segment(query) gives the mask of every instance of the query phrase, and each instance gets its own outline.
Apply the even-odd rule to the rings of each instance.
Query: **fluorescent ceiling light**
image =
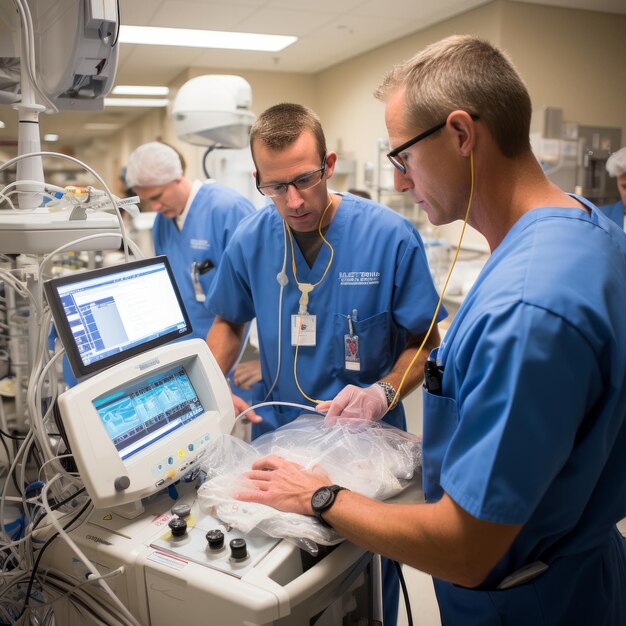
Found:
[[[2,128],[6,128],[4,127],[6,126],[4,122],[0,120],[0,129]]]
[[[168,103],[168,98],[163,98],[105,98],[104,103],[105,107],[112,107],[116,106],[123,107],[147,107],[151,108],[156,107],[166,107]]]
[[[120,128],[120,124],[110,123],[87,123],[82,127],[86,130],[100,130],[105,131],[114,130]]]
[[[126,85],[119,85],[113,88],[112,95],[118,95],[163,96],[167,96],[169,93],[169,88],[165,86],[148,86]]]
[[[173,28],[167,28],[120,25],[119,42],[124,43],[158,45],[181,46],[203,48],[216,48],[278,52],[297,41],[297,37],[291,36],[219,31]]]
[[[43,138],[44,140],[45,141],[50,142],[54,142],[58,141],[60,135],[51,133],[49,134],[45,134]]]

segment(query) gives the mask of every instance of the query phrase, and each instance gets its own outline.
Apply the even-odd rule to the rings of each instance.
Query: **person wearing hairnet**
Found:
[[[626,147],[622,147],[621,149],[611,154],[606,163],[606,169],[610,176],[617,178],[617,185],[620,199],[614,203],[598,207],[608,217],[622,228],[624,228],[624,218],[626,199]]]
[[[227,243],[241,220],[253,213],[255,209],[251,202],[234,190],[216,183],[205,183],[185,177],[180,156],[173,148],[161,142],[153,141],[140,146],[131,153],[126,164],[125,182],[152,210],[158,212],[153,228],[154,247],[157,255],[166,255],[171,265],[193,327],[193,337],[205,339],[214,317],[207,306],[206,295],[213,281]]]

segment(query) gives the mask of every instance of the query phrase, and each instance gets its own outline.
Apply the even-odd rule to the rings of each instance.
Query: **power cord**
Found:
[[[399,579],[403,595],[407,616],[407,622],[408,626],[413,626],[412,614],[409,597],[408,591],[401,566],[398,562],[394,560],[393,563],[396,569]]]

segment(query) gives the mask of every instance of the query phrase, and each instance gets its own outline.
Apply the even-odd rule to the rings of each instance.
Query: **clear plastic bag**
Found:
[[[203,467],[207,474],[207,479],[197,492],[202,509],[211,513],[227,524],[247,534],[255,530],[272,537],[290,539],[311,552],[306,540],[325,545],[333,545],[343,540],[334,530],[323,526],[314,517],[282,512],[266,505],[242,502],[234,499],[233,494],[248,488],[246,478],[241,475],[250,470],[254,461],[271,454],[296,462],[308,469],[320,468],[327,474],[332,482],[369,497],[384,500],[401,492],[413,478],[416,470],[421,466],[421,439],[385,423],[354,419],[341,419],[333,426],[325,426],[322,417],[308,414],[249,443],[225,434],[215,440],[205,456]]]

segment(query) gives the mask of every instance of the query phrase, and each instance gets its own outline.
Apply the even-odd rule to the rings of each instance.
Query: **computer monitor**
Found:
[[[198,466],[212,441],[221,434],[230,434],[235,418],[230,390],[223,374],[204,340],[190,339],[156,348],[123,361],[92,376],[59,396],[58,403],[64,434],[84,485],[96,508],[120,507],[135,503],[175,482]]]
[[[160,256],[48,280],[43,284],[58,333],[75,376],[81,379],[133,356],[189,334],[193,330],[167,258]]]

